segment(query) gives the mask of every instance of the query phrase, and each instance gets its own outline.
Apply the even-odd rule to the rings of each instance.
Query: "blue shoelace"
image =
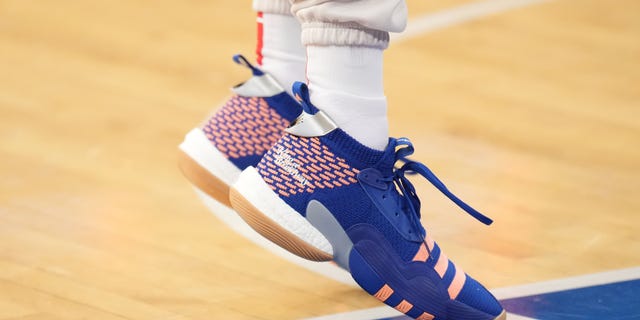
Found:
[[[473,208],[452,193],[440,179],[425,165],[407,158],[410,155],[414,153],[414,148],[411,142],[406,138],[399,138],[394,140],[396,151],[395,155],[396,161],[404,163],[400,168],[394,168],[392,176],[387,177],[380,179],[386,182],[395,184],[400,194],[401,207],[404,209],[403,212],[407,212],[413,227],[422,235],[424,243],[425,231],[420,222],[420,216],[421,203],[415,188],[406,176],[411,175],[418,174],[422,176],[459,207],[476,219],[486,225],[490,225],[493,220]],[[429,246],[425,244],[429,251]]]

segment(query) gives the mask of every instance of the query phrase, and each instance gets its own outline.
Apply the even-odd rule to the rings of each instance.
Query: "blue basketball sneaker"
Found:
[[[233,95],[200,126],[191,130],[179,147],[179,166],[185,177],[199,189],[223,204],[229,206],[229,188],[244,168],[256,165],[262,157],[282,135],[285,129],[302,111],[301,106],[288,93],[284,91],[275,79],[251,64],[242,55],[235,55],[233,61],[252,70],[252,78],[232,88]]]
[[[303,106],[303,113],[255,167],[245,169],[231,189],[230,198],[233,207],[250,226],[267,238],[293,253],[310,260],[323,261],[333,260],[351,273],[356,282],[367,292],[386,304],[416,319],[494,320],[507,318],[505,311],[491,293],[454,263],[450,261],[420,223],[420,202],[412,185],[406,177],[409,173],[422,175],[461,208],[485,224],[493,222],[451,193],[426,166],[408,159],[414,150],[408,139],[390,139],[386,151],[377,151],[363,146],[335,125],[329,117],[310,103],[306,86],[298,82],[294,87],[294,93]]]

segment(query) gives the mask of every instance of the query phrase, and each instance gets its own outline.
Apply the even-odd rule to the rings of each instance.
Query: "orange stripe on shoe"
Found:
[[[429,249],[431,252],[434,248],[435,244],[434,240],[429,236],[431,235],[427,235],[425,239]]]
[[[375,295],[374,293],[374,297],[383,302],[387,300],[393,293],[394,291],[392,288],[385,284]]]
[[[413,306],[412,304],[405,300],[402,300],[398,305],[394,307],[397,310],[401,312],[406,314]]]
[[[418,320],[432,320],[436,317],[426,312],[425,312],[417,318],[415,319]]]
[[[455,275],[451,283],[448,288],[448,292],[451,299],[456,299],[456,298],[462,289],[466,280],[466,275],[464,271],[460,268],[454,265],[455,269]]]
[[[412,261],[418,261],[425,262],[429,256],[429,253],[424,243],[423,242],[420,246],[418,251],[414,257]]]
[[[443,278],[445,273],[446,273],[448,266],[448,261],[449,263],[447,256],[441,251],[439,258],[434,268],[441,278]]]

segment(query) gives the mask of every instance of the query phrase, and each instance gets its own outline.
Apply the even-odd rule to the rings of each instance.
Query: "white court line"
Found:
[[[630,280],[640,279],[640,267],[633,267],[635,268],[622,269],[585,275],[528,284],[495,289],[490,291],[499,299],[505,299],[540,294],[544,293],[561,291],[618,282]]]
[[[460,24],[495,14],[522,7],[544,2],[551,0],[485,0],[466,4],[436,12],[427,14],[414,18],[409,21],[405,32],[391,34],[391,38],[392,42],[398,42],[406,40],[445,28]]]
[[[403,316],[403,314],[396,310],[386,306],[381,306],[383,307],[378,307],[349,312],[317,317],[311,318],[306,319],[308,320],[370,320]],[[537,320],[530,318],[521,316],[508,313],[507,320]]]
[[[635,268],[623,269],[592,274],[522,285],[495,289],[490,291],[500,300],[511,298],[520,297],[580,288],[630,280],[640,279],[640,266]],[[368,320],[400,316],[403,314],[387,306],[379,307],[313,318],[307,320]],[[508,320],[532,320],[529,318],[512,314],[508,314]]]
[[[386,306],[381,306],[383,307],[378,307],[349,312],[340,313],[331,315],[309,318],[306,320],[367,320],[378,319],[388,317],[394,317],[404,315],[396,310]]]
[[[507,319],[510,320],[537,320],[535,319],[526,317],[509,313],[507,313]]]

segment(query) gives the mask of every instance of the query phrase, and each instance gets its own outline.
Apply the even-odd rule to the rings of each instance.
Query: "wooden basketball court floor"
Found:
[[[378,302],[355,287],[327,278],[271,253],[233,231],[208,211],[176,168],[176,147],[184,135],[229,94],[228,87],[248,77],[248,72],[230,62],[237,51],[253,57],[255,18],[248,1],[0,0],[0,319],[289,319],[311,317],[378,306]],[[640,1],[557,0],[540,2],[399,39],[385,54],[385,77],[393,136],[410,136],[417,148],[415,157],[430,166],[459,195],[497,221],[487,228],[463,214],[425,183],[416,182],[425,207],[423,219],[447,254],[490,288],[495,288],[640,266]],[[409,1],[412,21],[470,3],[465,0]]]

